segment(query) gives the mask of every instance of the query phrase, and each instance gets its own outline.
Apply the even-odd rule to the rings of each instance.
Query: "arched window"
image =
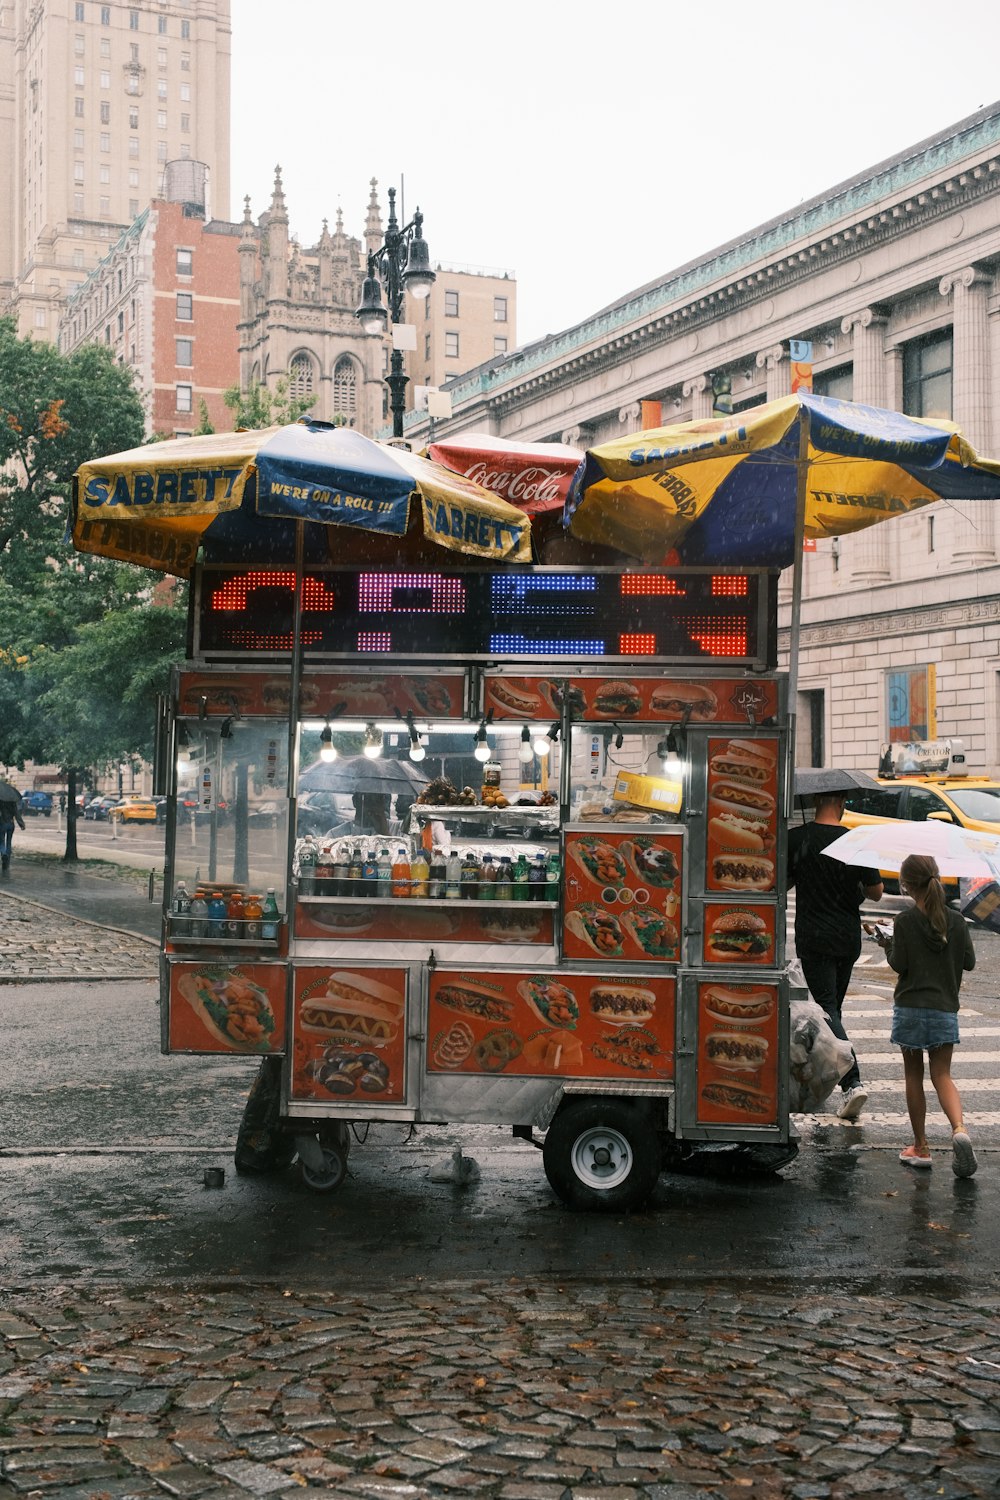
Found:
[[[353,360],[346,355],[339,358],[334,368],[333,381],[333,411],[335,415],[343,415],[352,426],[357,413],[357,381],[356,368]]]
[[[314,390],[314,370],[313,361],[307,353],[298,353],[292,359],[289,370],[289,379],[290,395],[294,397],[312,396]]]

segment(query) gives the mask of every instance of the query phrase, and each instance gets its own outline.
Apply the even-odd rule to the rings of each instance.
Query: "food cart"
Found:
[[[511,456],[493,452],[474,469],[497,480],[492,495],[458,471],[445,491],[435,464],[401,453],[402,487],[392,493],[381,448],[372,486],[312,464],[367,440],[289,431],[167,443],[83,467],[77,479],[75,545],[191,577],[187,660],[175,669],[161,727],[161,767],[169,768],[161,1035],[165,1052],[263,1057],[271,1082],[278,1073],[277,1130],[313,1188],[341,1183],[353,1127],[371,1121],[499,1125],[540,1148],[549,1184],[568,1205],[617,1211],[643,1202],[661,1171],[701,1145],[740,1142],[775,1166],[791,1158],[782,830],[790,799],[789,678],[776,670],[778,571],[795,557],[798,591],[803,530],[836,530],[835,494],[824,484],[821,517],[810,523],[805,488],[819,429],[835,457],[903,425],[910,487],[903,508],[932,499],[913,490],[913,441],[908,420],[810,397],[719,422],[629,439],[623,459],[591,452],[568,529],[562,515],[574,464],[539,480],[540,451],[521,456],[530,504],[509,505]],[[713,542],[697,487],[696,460],[715,486],[758,444],[771,488],[753,480],[740,517],[746,566],[730,525]],[[689,527],[687,550],[672,554],[656,510]],[[845,509],[842,530],[886,516],[881,489],[869,513]]]

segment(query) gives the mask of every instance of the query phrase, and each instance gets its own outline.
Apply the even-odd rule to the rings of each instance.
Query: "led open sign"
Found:
[[[777,574],[761,572],[722,574],[707,569],[663,573],[552,569],[379,572],[333,567],[311,569],[302,582],[302,640],[311,660],[372,655],[431,660],[605,661],[720,662],[771,668],[775,663]],[[196,655],[232,657],[291,649],[295,578],[291,570],[205,566],[200,571],[194,593]]]

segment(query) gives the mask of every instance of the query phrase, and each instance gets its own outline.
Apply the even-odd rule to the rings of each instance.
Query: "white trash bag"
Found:
[[[815,1000],[794,998],[790,1004],[790,1055],[789,1108],[792,1113],[812,1112],[820,1107],[850,1068],[853,1058],[852,1046],[834,1035],[824,1012]]]

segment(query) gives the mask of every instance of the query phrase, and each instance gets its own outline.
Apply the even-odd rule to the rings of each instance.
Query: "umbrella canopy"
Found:
[[[360,755],[342,758],[330,763],[317,761],[300,776],[299,785],[302,789],[318,791],[371,793],[376,792],[393,793],[404,792],[416,794],[428,784],[429,778],[409,761],[380,757],[376,759]]]
[[[865,772],[847,769],[823,768],[797,768],[794,775],[794,795],[799,797],[850,792],[863,789],[877,789],[878,782]]]
[[[19,804],[22,799],[21,793],[10,783],[5,778],[0,781],[0,802]]]
[[[847,864],[898,872],[903,860],[911,854],[928,855],[935,858],[942,876],[987,878],[1000,874],[1000,838],[940,821],[910,822],[899,820],[880,824],[858,826],[839,837],[823,850],[823,854]]]
[[[612,546],[650,563],[672,560],[687,564],[787,567],[794,561],[797,501],[802,493],[804,537],[816,538],[848,534],[944,498],[955,500],[1000,498],[1000,464],[979,457],[953,424],[914,418],[845,401],[798,393],[737,414],[643,432],[590,449],[571,502],[573,534],[581,539]]]
[[[431,443],[426,451],[428,456],[442,466],[458,473],[516,505],[529,515],[562,510],[576,475],[584,461],[584,452],[571,446],[555,443],[520,444],[487,434],[473,432]]]
[[[250,508],[264,546],[268,527],[292,520],[350,527],[356,532],[401,537],[416,523],[426,540],[485,561],[531,561],[530,521],[523,511],[466,478],[407,451],[378,443],[352,430],[303,421],[280,428],[178,439],[131,450],[80,466],[75,481],[72,533],[76,550],[131,561],[160,572],[190,576],[199,544],[233,511]]]

